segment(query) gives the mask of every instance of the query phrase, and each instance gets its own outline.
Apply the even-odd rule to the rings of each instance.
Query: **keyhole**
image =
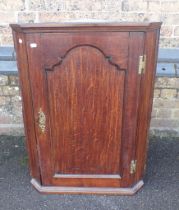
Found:
[[[112,60],[112,56],[106,56],[106,59],[110,61]]]

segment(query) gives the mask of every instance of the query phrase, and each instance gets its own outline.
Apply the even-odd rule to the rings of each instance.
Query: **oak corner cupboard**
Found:
[[[88,23],[71,23],[20,24],[11,24],[17,57],[23,103],[23,112],[29,159],[30,171],[32,178],[31,183],[38,191],[46,193],[82,193],[132,195],[142,187],[147,149],[147,137],[150,121],[159,36],[161,22],[143,23],[114,23],[110,22]]]

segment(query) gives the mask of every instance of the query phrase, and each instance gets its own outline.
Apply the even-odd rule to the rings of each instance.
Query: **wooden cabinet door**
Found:
[[[75,33],[50,33],[27,35],[27,46],[29,66],[29,74],[30,78],[34,112],[36,134],[42,181],[43,185],[101,187],[114,187],[127,186],[132,184],[133,175],[130,174],[130,161],[135,158],[135,141],[137,122],[137,112],[140,82],[140,77],[138,74],[138,57],[143,54],[143,32],[77,32]]]

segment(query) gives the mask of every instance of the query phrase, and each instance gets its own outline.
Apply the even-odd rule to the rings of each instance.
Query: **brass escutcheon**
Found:
[[[44,113],[40,107],[40,109],[38,113],[38,124],[41,131],[43,134],[45,132],[46,122],[46,117]]]

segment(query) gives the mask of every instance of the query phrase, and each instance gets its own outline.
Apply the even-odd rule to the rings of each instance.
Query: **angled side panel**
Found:
[[[137,146],[136,157],[138,162],[135,180],[139,180],[143,177],[145,169],[145,165],[147,152],[148,140],[148,135],[150,123],[152,106],[153,100],[154,84],[155,80],[156,68],[158,49],[159,34],[159,30],[154,30],[156,31],[151,31],[146,33],[145,43],[146,65],[145,73],[143,75],[142,73],[141,84],[141,89],[140,102],[138,120],[137,141]]]
[[[125,88],[124,99],[124,104],[125,104],[123,112],[123,133],[122,137],[123,139],[122,144],[123,144],[121,148],[123,149],[122,153],[123,173],[123,179],[121,185],[123,187],[128,187],[132,185],[135,174],[130,174],[130,169],[131,161],[136,159],[135,155],[136,145],[136,137],[137,123],[137,119],[139,107],[140,86],[141,76],[139,73],[138,75],[139,56],[143,55],[144,51],[144,33],[142,32],[130,32],[129,43],[129,53],[128,68],[126,74]]]
[[[26,139],[26,143],[29,155],[29,165],[31,176],[35,178],[40,182],[41,182],[39,165],[39,159],[37,149],[36,137],[34,127],[33,107],[32,102],[31,90],[28,71],[29,69],[26,51],[26,39],[24,34],[22,33],[14,32],[13,30],[13,36],[17,57],[17,61],[20,80],[20,84],[22,97],[23,113],[24,126],[25,130]]]

